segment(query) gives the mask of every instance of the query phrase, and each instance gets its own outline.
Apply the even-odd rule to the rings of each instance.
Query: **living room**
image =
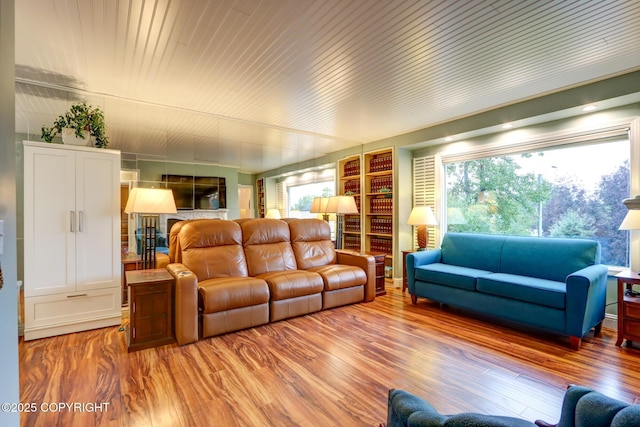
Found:
[[[64,355],[71,364],[61,368],[72,371],[77,368],[78,375],[99,376],[87,380],[88,384],[100,384],[108,389],[99,373],[89,371],[88,361],[103,366],[134,366],[138,373],[132,373],[133,381],[113,380],[117,385],[119,397],[110,396],[109,401],[128,399],[154,403],[145,406],[147,413],[138,419],[126,418],[128,424],[151,424],[160,422],[162,415],[158,411],[164,399],[182,399],[183,382],[172,383],[167,377],[159,376],[157,382],[142,378],[153,370],[153,363],[160,363],[162,375],[174,368],[180,371],[179,364],[190,357],[199,358],[208,350],[215,352],[217,348],[225,348],[222,359],[213,362],[208,355],[197,361],[210,367],[218,365],[217,377],[213,383],[238,392],[229,401],[239,405],[222,404],[224,397],[207,390],[206,403],[218,402],[227,409],[223,419],[237,417],[236,411],[242,411],[259,400],[261,405],[273,404],[268,415],[251,414],[248,418],[240,417],[239,425],[249,425],[249,419],[261,424],[266,419],[276,420],[273,425],[293,425],[305,420],[311,424],[334,424],[339,417],[320,416],[318,411],[327,413],[337,402],[329,401],[325,392],[305,385],[315,381],[343,396],[352,395],[337,412],[344,416],[349,412],[353,418],[345,418],[344,425],[383,422],[386,412],[386,398],[378,381],[390,387],[406,387],[429,400],[429,386],[441,388],[443,394],[435,399],[442,411],[450,413],[472,410],[485,413],[515,414],[531,420],[538,416],[548,419],[557,418],[565,381],[578,382],[595,388],[626,401],[635,399],[634,387],[638,386],[634,361],[637,350],[614,346],[617,310],[617,289],[614,274],[633,266],[634,254],[640,253],[640,240],[635,235],[622,232],[630,249],[623,264],[609,269],[606,306],[607,318],[602,338],[588,335],[577,354],[571,353],[563,340],[474,318],[453,310],[449,312],[422,300],[414,307],[407,294],[402,291],[403,269],[403,251],[415,249],[416,229],[407,221],[414,206],[429,204],[433,209],[439,225],[429,227],[428,248],[437,248],[446,232],[455,230],[457,225],[444,186],[446,165],[479,159],[482,152],[488,157],[534,152],[573,145],[578,146],[609,142],[623,133],[627,140],[629,169],[628,180],[630,188],[627,197],[636,194],[640,188],[638,137],[640,110],[640,77],[637,60],[638,42],[631,37],[618,50],[612,49],[606,54],[604,49],[593,55],[593,63],[586,62],[581,66],[566,66],[555,75],[549,62],[539,68],[547,70],[536,78],[520,84],[499,86],[500,79],[495,79],[495,94],[494,99],[465,98],[464,93],[450,89],[448,94],[439,98],[438,102],[420,103],[409,96],[412,91],[404,92],[406,103],[388,97],[389,118],[376,138],[370,135],[372,123],[385,121],[385,115],[369,114],[371,122],[358,121],[350,133],[342,131],[346,122],[355,122],[357,118],[352,108],[340,108],[340,102],[355,96],[344,87],[345,93],[335,93],[334,117],[342,117],[333,123],[334,133],[326,123],[334,120],[322,115],[328,113],[313,109],[317,122],[312,126],[294,126],[279,116],[285,113],[271,111],[273,121],[236,116],[230,112],[215,112],[200,110],[184,105],[172,105],[160,99],[143,101],[135,95],[118,96],[60,79],[63,74],[50,74],[51,81],[40,80],[42,76],[34,63],[20,62],[19,58],[25,58],[24,49],[30,45],[25,36],[25,19],[30,10],[13,2],[3,2],[1,30],[11,33],[2,32],[2,50],[4,55],[8,44],[18,47],[11,67],[3,66],[3,97],[17,100],[12,107],[4,106],[2,117],[3,140],[0,173],[2,180],[0,210],[4,223],[4,252],[0,257],[2,263],[4,282],[1,298],[5,325],[10,325],[3,341],[12,345],[2,355],[7,374],[14,386],[5,390],[4,402],[19,402],[18,370],[21,378],[35,385],[37,376],[48,374],[55,363],[45,357],[45,353]],[[119,354],[125,347],[123,333],[113,330],[100,337],[90,332],[33,341],[36,345],[20,357],[42,357],[47,369],[30,373],[18,369],[18,350],[12,325],[17,325],[17,287],[7,285],[24,279],[22,250],[24,243],[22,193],[24,186],[21,176],[23,140],[41,141],[40,126],[47,126],[76,99],[84,99],[104,108],[110,137],[110,148],[122,153],[121,171],[137,170],[141,175],[140,182],[154,183],[161,182],[163,173],[226,178],[226,215],[229,220],[243,217],[237,191],[242,187],[250,187],[253,193],[251,200],[252,215],[259,216],[258,181],[262,180],[265,192],[263,209],[278,208],[283,216],[288,216],[294,209],[280,202],[286,191],[288,181],[306,174],[319,176],[325,171],[334,171],[333,192],[337,194],[341,192],[339,167],[349,158],[360,158],[364,169],[365,162],[372,153],[391,151],[393,155],[393,198],[392,233],[382,233],[392,235],[390,254],[386,259],[389,275],[386,282],[387,295],[381,296],[374,302],[334,309],[273,324],[198,342],[197,345],[180,347],[176,345],[127,354]],[[422,373],[417,372],[423,363],[431,363],[437,366],[445,363],[445,359],[455,357],[455,361],[462,366],[468,358],[477,361],[459,371],[449,366],[441,369],[461,378],[471,377],[475,374],[461,374],[464,369],[479,375],[484,362],[490,377],[496,375],[505,386],[503,391],[492,393],[485,389],[484,397],[477,397],[485,384],[472,378],[467,378],[475,392],[465,394],[464,387],[448,380],[432,381]],[[273,389],[262,389],[260,384],[273,381],[283,387],[295,383],[296,368],[310,376],[304,382],[304,389],[300,389],[301,414],[296,414],[295,386],[285,394],[288,402],[279,406],[270,399],[260,400],[260,395],[277,391]],[[330,347],[336,351],[333,359],[330,351],[317,360],[322,363],[322,374],[313,374],[312,364],[305,365],[284,356],[288,352],[284,343],[288,337],[301,345],[294,348],[298,357],[314,360],[320,347]],[[374,351],[375,347],[367,346],[364,341],[375,344],[377,332],[383,341],[379,364],[375,362],[375,357],[361,361],[364,371],[375,371],[381,378],[362,376],[354,361],[347,361],[347,353],[351,351],[361,354]],[[516,409],[518,398],[507,404],[491,405],[517,391],[526,394],[548,392],[554,402],[549,404],[540,403]],[[232,25],[232,18],[245,25],[255,19],[252,1],[232,8],[220,6],[219,14],[225,15],[225,25]],[[404,335],[416,325],[399,322],[396,318],[413,318],[422,330],[414,332],[419,338],[438,342],[441,351],[426,356],[430,350],[421,344],[411,348],[411,335]],[[183,409],[172,409],[171,421],[187,424],[206,419],[204,404],[188,403],[187,408],[201,415],[188,421],[181,414]],[[416,179],[415,163],[429,160],[439,176],[426,184],[425,178]],[[340,336],[327,328],[335,321],[341,329],[357,331],[359,321],[367,322],[372,328],[361,331],[360,342],[357,333]],[[118,425],[125,419],[124,408],[94,419]],[[597,368],[586,361],[590,357],[615,366],[607,375],[597,373]],[[345,369],[345,375],[335,379],[341,384],[334,389],[329,380],[324,384],[320,377],[333,375],[330,368]],[[330,339],[324,342],[298,342],[305,334],[299,331],[314,331]],[[331,4],[346,13],[364,13],[365,5],[360,2],[351,2],[350,6]],[[158,393],[166,380],[182,391],[160,398]],[[175,132],[174,121],[184,120],[195,130],[194,135],[182,130]],[[43,102],[52,93],[55,100],[41,111],[33,111],[37,98]],[[376,382],[374,386],[361,392],[352,384],[348,380]],[[271,372],[263,371],[257,380],[244,375],[246,370],[270,367]],[[132,2],[130,7],[134,16],[138,7],[147,14],[141,13],[141,22],[153,15],[150,10]],[[546,356],[556,364],[555,372],[548,377],[543,376],[546,369],[553,369],[540,363]],[[42,25],[47,20],[36,13],[29,27],[36,34],[34,26]],[[295,86],[300,90],[300,97],[305,100],[313,99],[312,89]],[[295,118],[301,123],[315,121],[314,117],[300,117],[302,113],[292,112],[290,122]],[[106,353],[106,359],[90,358],[83,362],[79,354]],[[201,7],[204,17],[218,16],[201,4],[192,10],[194,16]],[[165,89],[176,99],[184,88],[182,84]],[[392,111],[401,108],[409,119],[401,124]],[[521,382],[522,376],[545,383],[543,387]],[[609,10],[610,23],[625,9],[616,4],[615,13]],[[51,394],[58,397],[79,396],[72,391],[76,384],[60,394]],[[407,355],[394,359],[392,347],[403,348]],[[251,381],[252,392],[245,396],[240,390],[246,381]],[[633,27],[635,16],[632,7],[624,24]],[[331,72],[336,79],[347,71],[336,66]],[[496,343],[496,335],[516,344],[513,349],[506,343]],[[476,10],[470,2],[459,2],[458,8]],[[273,346],[278,349],[273,353],[261,352],[260,346]],[[244,92],[236,88],[218,88],[226,94]],[[384,9],[379,5],[371,12],[380,17],[385,15]],[[337,64],[347,68],[349,56],[345,54]],[[63,10],[76,10],[75,6],[65,5],[58,14],[68,16]],[[393,368],[384,374],[387,364],[393,366],[404,365],[406,370]],[[216,143],[211,146],[206,145],[213,129]],[[328,14],[332,7],[314,4],[313,5]],[[547,12],[558,13],[567,19],[568,9]],[[243,362],[232,368],[233,357],[240,357]],[[188,376],[195,375],[190,368],[185,368],[181,375]],[[582,111],[588,104],[598,107],[595,111]],[[620,199],[617,213],[627,211]],[[286,383],[280,383],[272,376],[287,377]],[[153,40],[152,26],[147,26],[149,40]],[[94,74],[96,70],[86,68],[86,78]],[[531,213],[531,217],[542,217],[540,209]],[[373,409],[372,416],[355,415]],[[371,243],[363,241],[362,248],[371,249]],[[268,95],[260,94],[260,102],[266,102]],[[287,98],[283,104],[300,105]],[[177,12],[168,6],[167,17]],[[115,11],[104,5],[107,16]],[[521,10],[522,16],[528,16],[532,10]],[[583,373],[576,373],[581,365],[587,366]],[[48,4],[42,8],[49,13],[53,6]],[[309,402],[315,400],[319,402],[315,410]],[[437,377],[439,372],[430,368],[429,373]],[[233,373],[225,376],[223,365]],[[265,145],[257,144],[255,139],[264,139]],[[6,18],[7,14],[14,15],[14,7],[16,20]],[[313,349],[305,356],[305,349],[313,345]],[[275,356],[279,351],[283,359],[274,360]],[[569,168],[555,167],[554,173]],[[82,394],[80,401],[86,401],[88,394]],[[509,382],[509,375],[520,380]],[[85,7],[78,7],[79,12],[86,13]],[[42,45],[34,55],[42,54]],[[497,73],[500,68],[497,64],[492,70]],[[61,350],[58,346],[67,346],[67,352]],[[467,74],[467,80],[474,81],[471,74]],[[145,85],[149,83],[142,79],[137,82]],[[276,89],[268,93],[275,98]],[[541,59],[532,54],[533,62]],[[502,128],[507,123],[511,125],[511,129]],[[420,98],[420,90],[412,96]],[[441,337],[434,330],[444,331]],[[281,76],[287,76],[287,71],[281,71]],[[417,109],[415,113],[409,113],[412,107]],[[253,112],[261,108],[253,105]],[[434,110],[432,116],[424,112]],[[301,13],[298,4],[295,13]],[[507,367],[501,372],[500,364]],[[152,118],[164,123],[159,125]],[[282,9],[270,4],[270,8]],[[394,126],[402,126],[401,132]],[[113,369],[105,369],[112,375]],[[128,410],[136,404],[128,404]],[[397,330],[397,335],[388,330]],[[614,381],[610,378],[625,378]],[[496,387],[497,382],[487,387]],[[208,66],[215,68],[212,61]],[[390,45],[397,46],[397,40]],[[376,97],[368,99],[373,103]],[[597,60],[599,54],[604,58]],[[330,79],[331,73],[324,77]],[[570,373],[562,375],[563,370]],[[326,15],[325,20],[332,22]]]

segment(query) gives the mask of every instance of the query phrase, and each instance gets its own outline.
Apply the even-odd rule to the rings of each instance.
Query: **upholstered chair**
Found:
[[[534,423],[514,417],[499,416],[474,413],[463,413],[452,415],[442,415],[431,405],[424,400],[403,390],[390,389],[388,399],[388,406],[387,427],[548,427],[635,427],[640,426],[640,405],[631,405],[609,397],[587,388],[578,386],[570,386],[564,397],[560,419],[558,424],[552,424],[539,420]]]

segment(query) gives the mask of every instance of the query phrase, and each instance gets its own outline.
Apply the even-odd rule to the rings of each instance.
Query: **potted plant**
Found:
[[[99,148],[106,148],[108,144],[103,113],[98,107],[92,107],[84,102],[71,105],[70,109],[65,114],[58,117],[51,128],[42,127],[42,139],[50,144],[53,138],[60,133],[63,137],[63,142],[68,143],[65,133],[68,132],[74,137],[80,139],[80,144],[85,145],[87,144],[86,140],[87,134],[95,146]]]

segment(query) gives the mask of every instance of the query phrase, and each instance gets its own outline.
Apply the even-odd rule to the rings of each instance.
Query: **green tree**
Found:
[[[583,237],[595,235],[596,231],[595,222],[593,218],[577,211],[578,210],[570,209],[550,228],[549,233],[551,237]]]
[[[538,216],[541,204],[550,197],[551,185],[540,176],[532,173],[519,174],[521,167],[511,156],[502,156],[455,163],[447,165],[447,207],[463,214],[464,221],[449,221],[449,230],[454,231],[481,232],[501,234],[531,235],[538,227]],[[478,196],[481,192],[489,196],[479,200]]]
[[[601,177],[597,186],[597,190],[589,204],[589,211],[596,220],[597,231],[593,234],[601,242],[602,252],[602,262],[609,265],[626,266],[629,258],[628,237],[628,231],[622,231],[618,229],[627,212],[626,207],[622,204],[622,200],[630,196],[630,173],[629,162],[626,161],[612,173]]]
[[[314,197],[313,195],[306,195],[302,197],[290,208],[293,210],[302,211],[306,211],[306,212],[310,211],[312,203],[312,201]]]
[[[585,190],[578,185],[574,179],[567,178],[563,178],[554,184],[552,188],[550,197],[543,206],[543,225],[544,235],[549,235],[551,229],[568,211],[572,209],[578,212],[586,212],[589,198]]]

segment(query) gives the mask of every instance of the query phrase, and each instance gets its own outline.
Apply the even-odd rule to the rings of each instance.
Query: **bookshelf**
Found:
[[[256,180],[257,204],[257,218],[265,218],[265,193],[264,180],[265,179],[261,178]]]
[[[393,180],[393,152],[392,148],[365,153],[364,158],[365,187],[364,200],[365,213],[364,218],[365,241],[364,248],[365,252],[382,253],[386,255],[386,266],[393,266]]]
[[[357,155],[348,157],[339,161],[338,167],[339,175],[339,182],[338,195],[350,195],[354,197],[356,204],[360,213],[356,215],[345,215],[342,248],[358,251],[362,251],[361,214],[361,156]]]

